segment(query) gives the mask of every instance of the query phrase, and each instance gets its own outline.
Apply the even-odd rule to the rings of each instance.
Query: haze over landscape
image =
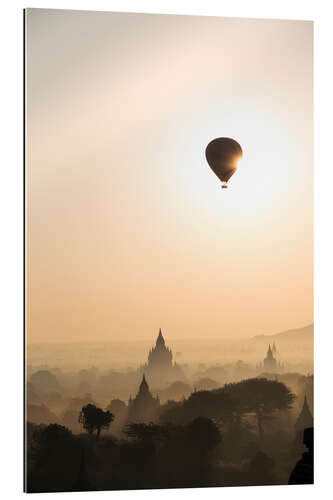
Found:
[[[278,333],[274,335],[260,335],[249,338],[240,339],[224,338],[193,338],[189,341],[183,338],[170,340],[166,331],[165,336],[173,350],[176,361],[182,364],[220,364],[232,362],[241,359],[255,363],[263,357],[269,343],[276,342],[279,347],[281,357],[286,361],[292,363],[300,363],[302,367],[301,372],[312,372],[313,368],[313,324],[303,328]],[[29,344],[27,352],[29,363],[35,367],[43,367],[48,366],[66,369],[81,369],[88,366],[97,366],[102,369],[116,368],[123,370],[139,366],[145,359],[148,351],[154,341],[154,335],[148,339],[101,342],[88,341],[83,343],[71,342],[58,342]]]

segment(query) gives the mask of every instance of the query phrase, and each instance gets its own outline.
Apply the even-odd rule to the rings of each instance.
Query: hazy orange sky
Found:
[[[312,265],[313,252],[312,37],[312,22],[243,19],[28,9],[26,19],[26,87],[27,341],[32,342],[139,339],[154,338],[161,326],[167,338],[214,337],[237,338],[302,326],[313,321],[313,288]],[[206,164],[204,153],[208,141],[221,135],[235,138],[243,148],[244,156],[226,191],[221,189],[220,182]]]

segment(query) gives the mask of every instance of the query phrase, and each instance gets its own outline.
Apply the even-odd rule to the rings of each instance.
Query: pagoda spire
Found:
[[[273,358],[273,354],[270,343],[268,349],[266,357],[266,359],[271,359]]]
[[[149,393],[149,387],[145,377],[145,373],[143,373],[143,375],[141,383],[139,389],[139,394],[141,394],[141,395]]]
[[[156,346],[161,345],[161,346],[165,346],[165,342],[164,338],[162,334],[161,328],[159,328],[159,332],[156,342]]]
[[[309,408],[306,394],[305,393],[304,399],[303,406],[295,424],[296,431],[297,430],[302,430],[308,427],[313,427],[313,417],[311,413]]]
[[[305,392],[304,398],[302,411],[309,412],[310,412],[308,404],[307,397],[306,393]]]

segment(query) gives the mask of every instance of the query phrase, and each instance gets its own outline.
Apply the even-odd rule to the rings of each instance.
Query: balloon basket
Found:
[[[227,189],[228,187],[226,182],[222,182],[221,188],[223,189]]]

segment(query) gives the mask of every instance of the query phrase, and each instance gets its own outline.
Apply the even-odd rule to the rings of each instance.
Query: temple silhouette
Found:
[[[313,427],[313,417],[309,408],[306,394],[305,393],[302,409],[297,419],[295,424],[295,428],[297,432],[300,431],[303,433],[304,429],[311,427]]]
[[[295,437],[292,446],[295,454],[299,454],[304,450],[303,438],[304,430],[309,428],[313,428],[314,423],[312,414],[309,408],[308,402],[306,394],[304,396],[303,405],[301,410],[296,420],[294,425],[295,431]]]
[[[259,362],[257,365],[257,369],[264,370],[262,371],[270,373],[273,372],[281,372],[284,368],[284,364],[277,359],[278,357],[278,352],[274,341],[272,348],[270,344],[269,345],[266,356],[263,361],[264,362]]]
[[[180,366],[175,362],[173,362],[173,357],[172,350],[166,346],[164,338],[161,329],[159,330],[158,336],[154,347],[150,349],[147,362],[140,368],[141,373],[145,373],[155,388],[158,387],[164,386],[177,380],[184,380],[184,374]]]
[[[144,373],[139,388],[138,393],[134,399],[130,396],[128,403],[128,416],[127,420],[131,423],[148,423],[153,421],[160,406],[160,402],[158,396],[154,398],[149,390],[149,386],[147,382]]]

